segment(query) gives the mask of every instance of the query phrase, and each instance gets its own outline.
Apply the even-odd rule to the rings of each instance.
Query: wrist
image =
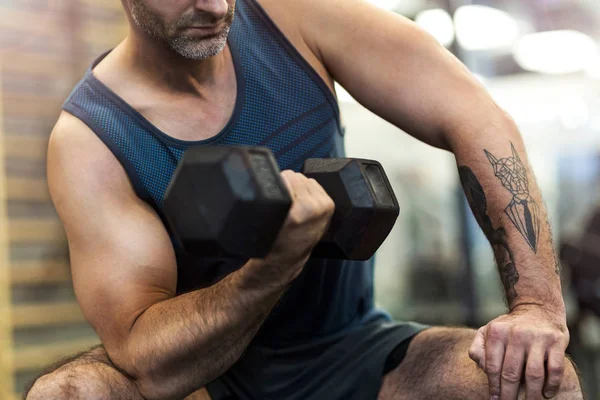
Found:
[[[558,323],[566,326],[566,310],[561,297],[559,304],[548,304],[547,302],[537,301],[528,301],[522,300],[513,302],[510,308],[510,313],[513,314],[524,312],[536,311],[541,312]]]
[[[238,271],[239,275],[237,281],[237,285],[243,290],[266,292],[273,293],[280,293],[286,290],[301,271],[303,264],[286,265],[280,264],[276,264],[265,259],[251,259],[243,268]]]

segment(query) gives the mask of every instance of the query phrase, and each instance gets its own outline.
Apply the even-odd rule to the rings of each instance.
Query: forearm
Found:
[[[513,120],[498,110],[490,110],[486,118],[479,118],[480,121],[489,121],[479,125],[472,119],[448,136],[448,142],[456,157],[462,184],[473,213],[493,248],[510,310],[526,304],[536,304],[564,315],[564,303],[562,298],[559,271],[546,210],[540,191],[527,160],[524,144]]]
[[[241,355],[284,291],[284,285],[260,285],[257,272],[260,268],[259,261],[251,261],[242,268],[211,287],[182,295],[154,305],[144,312],[136,321],[127,340],[126,359],[130,369],[126,368],[140,389],[145,398],[181,398],[216,378],[229,368]]]

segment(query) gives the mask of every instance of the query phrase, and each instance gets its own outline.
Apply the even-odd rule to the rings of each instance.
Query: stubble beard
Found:
[[[230,30],[234,15],[234,7],[230,5],[227,15],[223,21],[224,27],[215,35],[210,37],[200,38],[186,35],[182,32],[187,26],[211,24],[217,21],[204,15],[183,16],[177,23],[172,26],[167,26],[157,15],[147,8],[143,0],[132,0],[131,13],[133,22],[150,37],[161,45],[173,51],[185,59],[194,60],[203,60],[207,58],[215,56],[221,52],[225,47]]]

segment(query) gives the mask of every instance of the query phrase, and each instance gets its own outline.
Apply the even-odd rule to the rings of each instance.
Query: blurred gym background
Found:
[[[464,62],[488,88],[499,104],[510,112],[520,126],[554,226],[555,243],[563,261],[563,280],[572,340],[569,352],[579,364],[590,399],[600,399],[600,51],[600,3],[594,0],[370,0],[378,5],[412,18]],[[63,101],[94,57],[115,45],[127,32],[119,0],[0,0],[0,160],[0,272],[0,399],[15,400],[27,382],[49,363],[99,342],[85,322],[74,299],[69,273],[68,254],[64,234],[48,197],[45,175],[45,154],[48,137]],[[398,318],[437,324],[481,326],[505,311],[501,288],[490,248],[467,208],[459,186],[453,156],[420,143],[359,106],[342,88],[338,88],[349,156],[378,159],[383,163],[394,185],[402,209],[398,224],[377,256],[377,303]]]

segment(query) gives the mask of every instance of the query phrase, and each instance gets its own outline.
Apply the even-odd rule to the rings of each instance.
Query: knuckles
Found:
[[[324,207],[326,215],[333,215],[335,211],[335,204],[333,200],[328,196],[326,197]]]
[[[492,322],[489,327],[487,336],[489,341],[497,340],[504,341],[508,339],[517,343],[525,345],[541,340],[549,344],[554,344],[561,343],[568,340],[568,338],[564,333],[557,329],[511,326],[510,324],[503,322]]]
[[[532,368],[528,368],[526,371],[525,376],[528,381],[542,381],[545,379],[545,375],[544,370],[540,367],[534,367]]]
[[[502,380],[510,384],[516,384],[520,382],[521,380],[521,375],[512,370],[508,371],[504,370],[502,374]]]
[[[565,335],[561,332],[554,330],[550,331],[548,331],[544,333],[545,339],[549,342],[553,344],[558,343],[565,339]]]
[[[534,338],[535,334],[532,330],[528,329],[517,328],[513,328],[511,335],[511,339],[520,344],[524,344],[531,343]]]
[[[492,340],[504,340],[510,334],[511,328],[510,324],[503,322],[492,322],[489,327],[488,334],[488,338]]]
[[[486,369],[485,370],[488,375],[495,376],[500,376],[501,372],[501,367],[494,365],[486,365]]]
[[[478,362],[482,359],[481,352],[481,351],[472,347],[471,347],[468,352],[470,358],[474,361]]]
[[[558,366],[548,366],[548,374],[551,376],[562,376],[564,373],[564,366],[560,366],[556,365]]]

